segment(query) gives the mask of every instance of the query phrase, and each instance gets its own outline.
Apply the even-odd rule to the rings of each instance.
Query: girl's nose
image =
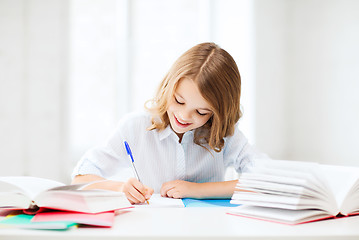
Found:
[[[180,117],[181,117],[183,121],[187,121],[191,119],[191,112],[189,111],[182,111]]]

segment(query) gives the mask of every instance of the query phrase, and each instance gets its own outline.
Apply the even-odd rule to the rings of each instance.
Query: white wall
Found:
[[[258,0],[256,4],[257,22],[257,77],[256,81],[257,93],[257,145],[274,158],[278,158],[314,161],[350,165],[359,165],[359,154],[358,150],[359,136],[359,129],[357,125],[359,121],[359,96],[356,92],[359,87],[359,14],[359,1],[351,0],[314,0],[274,0],[270,1]]]
[[[7,173],[13,174],[19,170],[24,170],[23,161],[18,159],[23,159],[25,155],[24,149],[25,141],[24,137],[26,129],[25,124],[24,115],[25,102],[24,69],[25,65],[24,42],[24,20],[23,11],[24,7],[22,1],[0,1],[0,78],[1,82],[0,89],[0,157],[1,165],[7,168],[0,167],[0,175]]]
[[[273,0],[267,1],[263,0],[259,0],[254,3],[255,15],[255,46],[256,58],[255,67],[256,79],[255,83],[256,97],[255,103],[256,113],[255,125],[256,133],[256,144],[260,151],[266,153],[273,158],[288,159],[290,151],[288,137],[289,137],[290,115],[289,109],[291,100],[289,91],[290,87],[290,81],[287,77],[289,64],[288,65],[289,53],[288,30],[289,26],[288,19],[289,14],[287,0]]]
[[[64,119],[67,77],[67,18],[68,2],[63,0],[44,1],[38,0],[17,1],[9,0],[1,0],[0,5],[0,78],[1,83],[0,94],[0,158],[1,164],[0,175],[32,175],[57,179],[61,179],[63,175],[64,147],[64,140],[66,136],[66,127]]]
[[[291,66],[291,78],[292,106],[292,157],[299,159],[318,160],[324,162],[359,165],[359,126],[359,97],[358,93],[359,83],[359,1],[351,0],[338,1],[333,0],[327,1],[298,1],[291,6],[293,26],[291,34],[292,53]]]

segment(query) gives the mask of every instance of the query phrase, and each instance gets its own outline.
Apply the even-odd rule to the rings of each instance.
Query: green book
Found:
[[[66,230],[72,227],[77,225],[75,222],[65,221],[40,222],[33,222],[31,221],[34,216],[34,215],[19,214],[19,215],[10,216],[10,215],[0,221],[0,227],[12,227],[30,229],[34,229],[55,230]]]

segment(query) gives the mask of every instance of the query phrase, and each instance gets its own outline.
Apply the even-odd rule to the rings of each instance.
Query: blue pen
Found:
[[[126,142],[128,141],[124,141],[125,147],[128,155],[130,156],[132,165],[135,172],[135,173],[137,180],[141,182],[139,177],[138,173],[134,164],[134,159],[132,153],[132,152],[128,143]],[[148,200],[146,200],[147,204],[149,204]]]

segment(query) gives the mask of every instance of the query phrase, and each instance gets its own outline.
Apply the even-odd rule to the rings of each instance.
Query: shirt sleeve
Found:
[[[255,147],[250,144],[244,134],[240,131],[238,127],[238,122],[235,127],[235,130],[233,135],[225,138],[224,161],[225,167],[233,166],[238,174],[249,170],[247,169],[254,164],[255,159],[269,158],[268,156],[258,151]]]
[[[129,129],[133,129],[133,116],[127,116],[121,119],[117,127],[105,143],[101,146],[96,147],[91,149],[86,152],[77,164],[72,173],[72,179],[77,175],[91,174],[100,176],[105,178],[109,178],[119,173],[119,169],[124,169],[130,167],[130,161],[128,161],[128,157],[124,145],[124,141],[131,141],[131,139],[135,133],[129,131]]]

